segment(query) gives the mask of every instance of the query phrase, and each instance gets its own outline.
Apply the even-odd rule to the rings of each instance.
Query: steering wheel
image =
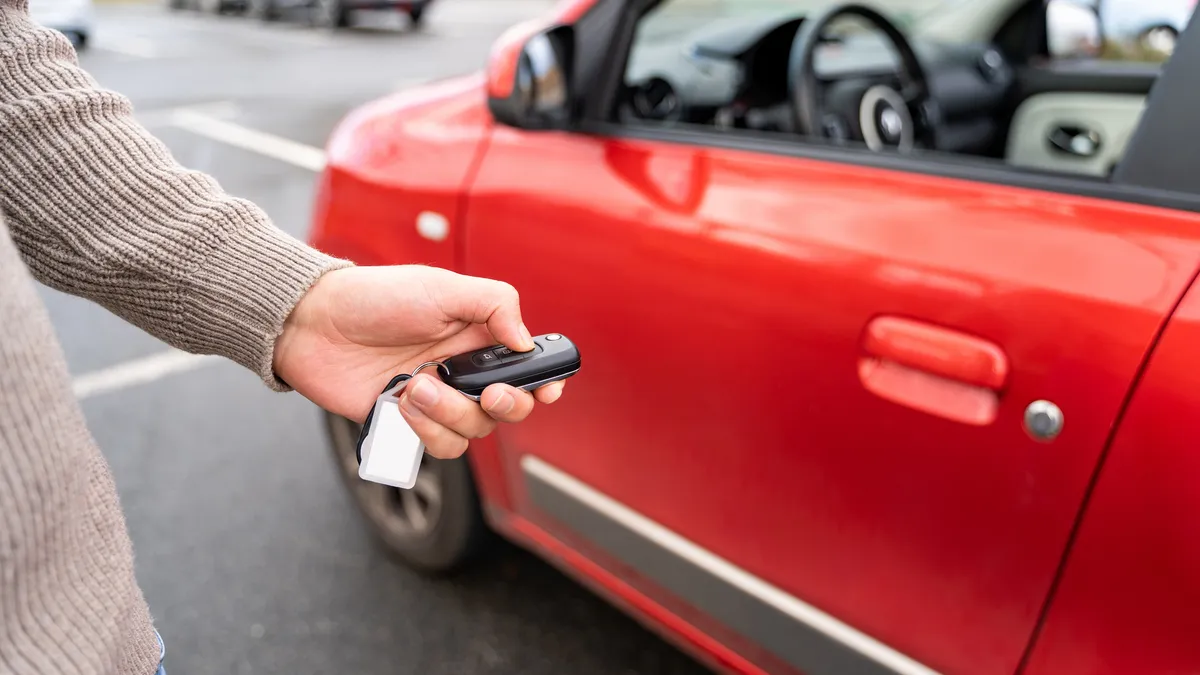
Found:
[[[800,133],[839,140],[861,140],[874,152],[892,148],[906,153],[918,147],[934,147],[937,113],[926,75],[912,47],[898,27],[876,10],[857,4],[843,4],[804,21],[793,43],[789,66],[789,82],[795,126]],[[814,56],[828,28],[835,20],[854,16],[866,21],[886,36],[900,56],[899,91],[888,84],[878,83],[839,92],[838,100],[831,102],[828,97],[830,86],[818,77],[814,65]]]

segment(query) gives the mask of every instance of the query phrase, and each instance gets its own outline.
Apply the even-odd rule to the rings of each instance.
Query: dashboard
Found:
[[[724,129],[795,132],[790,100],[789,65],[793,43],[805,19],[803,15],[777,15],[734,21],[714,21],[684,34],[641,36],[631,52],[623,95],[618,110],[623,121],[662,124],[706,125]],[[984,152],[1001,130],[997,113],[1014,82],[1014,69],[994,45],[944,45],[909,38],[925,72],[936,108],[937,149],[963,153]],[[816,50],[813,68],[826,84],[826,105],[835,117],[857,104],[857,98],[874,83],[897,85],[901,62],[890,43],[880,35],[870,32],[825,40]]]

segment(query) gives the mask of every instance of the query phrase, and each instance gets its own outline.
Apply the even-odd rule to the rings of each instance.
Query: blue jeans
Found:
[[[159,668],[153,675],[166,675],[166,672],[163,663],[165,659],[165,644],[161,636],[156,630],[156,635],[160,648],[160,657]]]

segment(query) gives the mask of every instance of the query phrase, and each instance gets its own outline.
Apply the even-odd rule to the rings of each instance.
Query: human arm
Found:
[[[0,0],[0,206],[21,254],[37,279],[56,289],[90,299],[172,346],[191,352],[222,355],[246,367],[277,388],[287,388],[272,373],[273,348],[287,315],[312,284],[328,270],[349,266],[347,262],[323,255],[276,228],[258,206],[226,193],[213,177],[181,166],[162,143],[136,122],[129,99],[101,88],[78,64],[73,48],[64,36],[31,23],[22,0]]]
[[[0,205],[22,256],[37,278],[51,287],[93,300],[163,341],[186,351],[224,356],[246,367],[279,391],[294,388],[326,409],[361,421],[383,384],[395,373],[413,369],[415,359],[441,358],[498,340],[518,349],[525,339],[515,292],[505,284],[418,267],[358,268],[312,249],[275,227],[259,207],[226,193],[213,178],[177,164],[165,146],[137,123],[127,98],[101,88],[80,66],[67,39],[28,20],[22,0],[0,0]],[[446,386],[423,374],[412,386],[413,393],[431,384],[440,395],[430,407],[406,406],[406,415],[434,454],[451,457],[462,452],[468,439],[489,433],[496,420],[519,421],[531,412],[535,396],[500,384],[487,391],[480,406],[447,394]],[[336,298],[363,295],[376,299],[377,321],[347,316],[347,303]],[[557,399],[561,384],[537,392],[542,403]]]

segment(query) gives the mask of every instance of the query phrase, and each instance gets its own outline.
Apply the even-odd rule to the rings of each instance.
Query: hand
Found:
[[[275,348],[274,365],[277,376],[323,409],[362,423],[387,383],[398,373],[411,373],[418,365],[498,343],[523,352],[535,347],[521,319],[517,291],[508,284],[424,266],[350,267],[325,274],[304,296],[288,318]],[[430,374],[431,368],[409,381],[400,402],[402,414],[434,457],[455,458],[465,452],[469,440],[490,435],[498,422],[520,422],[531,413],[536,400],[549,405],[560,397],[564,382],[544,386],[532,394],[501,383],[488,387],[477,404]]]

